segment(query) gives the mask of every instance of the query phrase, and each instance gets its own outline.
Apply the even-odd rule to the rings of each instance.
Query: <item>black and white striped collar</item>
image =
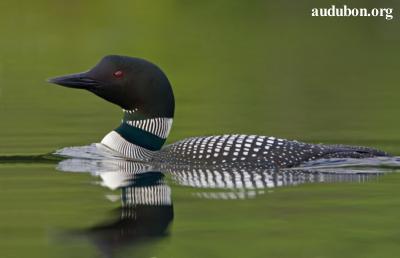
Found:
[[[162,117],[148,118],[142,115],[138,109],[127,110],[123,109],[124,115],[122,122],[134,127],[138,128],[155,135],[161,138],[166,139],[170,132],[173,122],[173,118]]]
[[[154,151],[158,150],[162,145],[168,136],[172,127],[173,119],[164,117],[147,118],[140,114],[140,112],[136,109],[131,110],[123,110],[124,116],[120,127],[106,135],[102,140],[102,144],[126,157],[128,157],[136,160],[147,161],[151,160],[154,155]],[[148,137],[143,136],[140,140],[147,140],[143,138],[150,138],[148,139],[156,138],[161,142],[159,148],[148,148],[144,145],[138,143],[142,141],[137,141],[127,138],[125,134],[130,132],[129,128],[147,133]],[[118,130],[122,128],[125,130]]]

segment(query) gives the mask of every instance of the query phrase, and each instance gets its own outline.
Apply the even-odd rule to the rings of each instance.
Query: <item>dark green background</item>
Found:
[[[396,10],[400,2],[358,1],[348,5],[352,7],[395,7],[393,20],[387,22],[384,18],[352,17],[334,18],[310,17],[310,9],[316,7],[329,7],[331,3],[319,1],[81,1],[1,1],[0,6],[0,61],[0,115],[2,119],[0,149],[2,154],[48,152],[60,147],[99,141],[106,132],[118,125],[121,113],[118,108],[89,93],[62,88],[45,83],[45,79],[57,75],[85,70],[91,67],[105,54],[118,54],[143,57],[160,65],[167,74],[173,85],[176,97],[176,118],[170,140],[176,140],[187,136],[233,132],[273,135],[301,140],[369,144],[395,152],[399,142],[398,131],[400,127],[398,116],[400,88],[398,84],[400,27]]]
[[[342,143],[374,146],[395,154],[400,154],[399,88],[400,27],[400,1],[264,1],[38,1],[0,1],[0,155],[47,153],[66,146],[83,145],[100,141],[105,134],[119,124],[121,117],[120,109],[87,92],[58,87],[44,82],[48,77],[87,70],[106,54],[119,54],[146,58],[158,64],[167,74],[174,88],[176,99],[176,111],[173,129],[168,142],[191,136],[227,133],[261,134],[313,142]],[[366,184],[310,185],[278,190],[249,201],[211,201],[198,199],[192,195],[192,189],[174,186],[173,191],[176,216],[171,236],[161,249],[148,247],[160,257],[397,257],[399,237],[397,224],[399,197],[398,176],[393,175],[376,182]],[[0,257],[87,257],[95,251],[88,242],[71,242],[57,239],[57,230],[89,226],[107,217],[109,210],[117,206],[102,198],[107,190],[91,185],[90,175],[73,175],[55,172],[53,165],[25,165],[9,164],[0,166]],[[384,17],[323,18],[310,16],[311,8],[328,7],[332,4],[353,7],[394,7],[394,19],[387,22]]]

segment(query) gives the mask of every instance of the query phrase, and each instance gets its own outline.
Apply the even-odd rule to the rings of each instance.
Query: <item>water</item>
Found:
[[[298,171],[243,171],[227,177],[218,172],[188,173],[181,169],[144,168],[153,172],[144,174],[123,162],[110,159],[59,159],[44,155],[67,146],[82,146],[99,141],[105,134],[118,125],[122,114],[118,108],[86,92],[58,87],[44,82],[49,77],[88,69],[105,54],[122,54],[144,57],[157,63],[165,70],[174,88],[177,108],[169,144],[185,137],[213,134],[240,133],[268,135],[311,142],[354,144],[376,147],[396,155],[400,154],[398,86],[400,24],[396,18],[389,22],[379,18],[311,18],[308,13],[312,7],[331,5],[328,1],[294,3],[290,1],[266,2],[203,1],[196,3],[178,1],[148,2],[81,2],[44,1],[0,2],[0,115],[0,257],[218,257],[397,257],[399,237],[397,226],[399,214],[400,179],[395,159],[354,167],[302,169]],[[125,205],[121,198],[130,191],[145,192],[158,187],[162,196],[151,204]],[[400,7],[397,2],[354,1],[353,6]]]
[[[380,245],[385,245],[385,254],[393,254],[397,249],[396,223],[398,216],[398,177],[394,168],[371,166],[355,166],[335,168],[311,168],[280,170],[261,170],[197,168],[185,167],[161,167],[93,155],[89,157],[64,159],[49,165],[41,162],[50,160],[46,157],[33,164],[3,163],[1,184],[3,209],[1,213],[2,253],[7,257],[33,256],[80,257],[223,257],[228,256],[241,257],[245,256],[254,257],[267,256],[295,257],[323,256],[329,251],[329,257],[339,256],[344,250],[353,256],[374,257],[367,249],[379,248],[375,252],[381,254]],[[380,238],[382,243],[375,243]],[[59,172],[54,171],[55,165]],[[391,159],[391,164],[397,160]]]

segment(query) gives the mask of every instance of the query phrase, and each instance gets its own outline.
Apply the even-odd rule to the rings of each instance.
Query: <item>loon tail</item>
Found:
[[[391,155],[383,151],[378,150],[373,148],[357,146],[339,145],[325,145],[326,149],[326,152],[323,158],[359,158],[380,157],[390,157]]]

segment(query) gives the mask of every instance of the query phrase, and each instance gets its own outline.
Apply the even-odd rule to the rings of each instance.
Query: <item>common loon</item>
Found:
[[[287,168],[296,167],[313,160],[337,158],[364,158],[380,156],[390,156],[386,152],[366,147],[339,145],[312,144],[265,136],[237,134],[187,138],[162,148],[170,132],[173,122],[175,103],[172,88],[168,79],[161,69],[152,63],[143,59],[114,55],[104,57],[95,67],[85,72],[53,78],[48,80],[52,83],[72,88],[85,89],[108,101],[120,106],[123,110],[123,118],[119,127],[109,133],[102,139],[101,144],[129,159],[147,162],[165,163],[178,165],[215,166],[225,166],[233,165],[241,167],[251,166],[266,168]]]

